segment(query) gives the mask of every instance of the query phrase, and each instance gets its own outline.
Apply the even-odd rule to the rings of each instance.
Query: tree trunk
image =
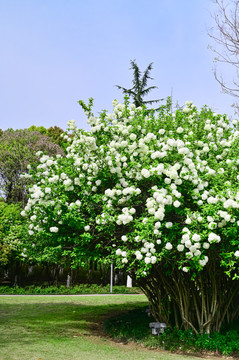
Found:
[[[213,262],[205,267],[193,280],[188,273],[185,273],[173,267],[170,269],[163,263],[153,266],[149,275],[143,278],[137,279],[137,284],[147,296],[149,301],[152,313],[156,321],[166,322],[168,326],[172,328],[176,326],[178,328],[191,329],[196,333],[204,334],[204,332],[209,333],[213,331],[220,331],[222,325],[230,322],[239,317],[239,304],[238,300],[239,292],[239,280],[233,280],[226,275],[222,268],[218,268]]]

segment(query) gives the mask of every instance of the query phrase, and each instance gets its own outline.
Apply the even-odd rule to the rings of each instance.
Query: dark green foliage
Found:
[[[191,330],[186,331],[174,329],[166,329],[164,333],[158,336],[152,335],[148,324],[154,319],[148,317],[144,308],[141,309],[133,310],[118,316],[106,320],[104,324],[104,329],[109,335],[122,341],[137,341],[148,347],[159,348],[172,351],[178,351],[196,353],[205,351],[223,354],[224,355],[239,355],[239,330],[238,323],[233,326],[229,329],[222,330],[220,333],[216,332],[209,334],[205,333],[202,335],[196,334]]]
[[[57,144],[64,149],[66,145],[66,142],[62,136],[61,135],[65,132],[60,127],[56,126],[55,126],[47,129],[47,135],[52,141],[53,142]]]
[[[46,287],[42,286],[29,286],[24,288],[16,286],[17,287],[0,286],[0,294],[11,295],[9,294],[20,295],[38,295],[36,294],[47,295],[56,294],[61,295],[88,294],[106,294],[110,293],[110,285],[104,286],[94,284],[81,284],[70,287],[66,287],[62,285],[60,286],[50,286]],[[138,288],[128,288],[124,286],[113,286],[113,294],[136,294],[141,292]]]
[[[126,341],[132,341],[130,340],[136,341],[143,340],[150,336],[151,331],[149,327],[149,322],[154,321],[153,318],[149,318],[146,313],[146,307],[141,308],[143,309],[138,309],[127,312],[115,317],[107,319],[104,324],[104,328],[106,332],[115,338]]]
[[[142,99],[149,94],[152,90],[157,88],[158,87],[154,86],[147,87],[148,80],[154,80],[149,75],[152,69],[152,67],[153,63],[150,63],[146,69],[143,74],[141,72],[135,60],[133,62],[131,59],[130,64],[131,62],[131,68],[129,68],[133,70],[133,81],[132,79],[133,86],[131,89],[127,89],[121,86],[117,85],[116,84],[117,88],[122,90],[124,94],[128,95],[133,101],[133,102],[137,108],[138,107],[144,105],[151,105],[158,102],[163,100],[164,99],[150,100],[146,101]]]

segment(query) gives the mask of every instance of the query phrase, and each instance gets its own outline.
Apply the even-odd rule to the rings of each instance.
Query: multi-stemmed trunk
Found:
[[[154,317],[157,321],[164,322],[170,327],[184,328],[186,330],[191,328],[194,332],[202,334],[205,332],[220,331],[222,325],[230,322],[239,317],[239,304],[238,300],[239,290],[239,281],[233,280],[226,275],[222,268],[216,266],[215,263],[207,266],[192,279],[189,273],[185,273],[179,270],[175,267],[170,269],[162,263],[151,268],[150,274],[146,277],[137,280],[139,286],[149,299],[151,311]]]

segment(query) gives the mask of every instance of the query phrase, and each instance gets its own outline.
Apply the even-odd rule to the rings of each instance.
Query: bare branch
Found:
[[[237,98],[239,97],[239,0],[228,1],[222,0],[215,0],[214,2],[217,7],[217,11],[212,16],[215,25],[209,32],[210,38],[214,41],[215,45],[209,47],[215,54],[215,63],[223,63],[229,66],[235,70],[234,75],[231,80],[226,81],[224,77],[218,74],[218,69],[215,65],[214,72],[215,78],[221,86],[223,92]],[[239,105],[234,104],[235,108],[239,109]]]

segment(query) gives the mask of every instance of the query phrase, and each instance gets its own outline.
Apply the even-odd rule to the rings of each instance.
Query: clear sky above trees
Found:
[[[79,127],[87,129],[86,119],[77,102],[80,98],[86,101],[90,97],[94,97],[96,112],[105,108],[112,111],[112,100],[116,98],[122,101],[122,95],[114,85],[121,84],[127,88],[131,86],[132,74],[130,70],[130,59],[136,59],[139,69],[145,69],[149,63],[153,62],[152,76],[154,80],[152,84],[159,87],[153,95],[157,98],[165,98],[173,92],[174,101],[182,104],[187,100],[193,100],[198,107],[208,103],[217,112],[233,114],[231,107],[232,100],[229,96],[222,94],[219,84],[215,81],[213,73],[213,54],[207,47],[211,40],[207,33],[213,22],[210,14],[215,10],[212,0],[189,1],[185,0],[134,0],[130,1],[94,0],[71,0],[66,2],[61,0],[41,1],[21,0],[0,0],[0,75],[1,79],[0,92],[0,128],[25,128],[32,125],[55,126],[66,128],[67,121],[74,118]]]

